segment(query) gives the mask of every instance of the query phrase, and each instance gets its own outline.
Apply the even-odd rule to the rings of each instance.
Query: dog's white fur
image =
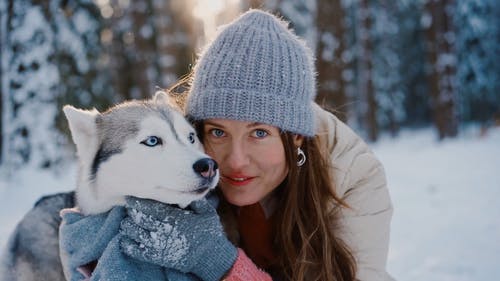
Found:
[[[185,207],[192,201],[202,198],[209,190],[214,188],[219,178],[218,170],[210,183],[202,179],[193,169],[193,163],[200,159],[209,157],[203,153],[203,147],[195,135],[195,144],[189,142],[195,131],[185,119],[166,93],[158,92],[150,102],[168,111],[169,121],[157,114],[146,114],[138,120],[138,131],[134,134],[124,134],[129,128],[127,122],[118,122],[120,126],[103,129],[98,126],[96,121],[98,117],[105,113],[100,113],[96,110],[81,110],[69,105],[64,106],[63,110],[67,118],[72,137],[76,147],[79,164],[79,170],[76,193],[77,203],[82,213],[87,214],[94,214],[104,212],[116,205],[125,205],[125,195],[152,199]],[[119,153],[113,153],[109,158],[102,162],[94,176],[92,174],[92,166],[103,140],[102,134],[106,134],[108,140],[111,135],[121,146],[116,148]],[[142,142],[150,136],[156,136],[162,139],[163,144],[152,147],[146,146]],[[125,118],[129,106],[140,106],[137,101],[118,105],[108,111],[120,109]],[[209,187],[204,191],[200,193],[200,187]]]

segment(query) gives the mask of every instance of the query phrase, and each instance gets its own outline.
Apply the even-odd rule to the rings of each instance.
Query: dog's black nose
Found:
[[[209,180],[213,178],[216,174],[218,167],[217,163],[212,159],[208,158],[204,158],[197,161],[193,164],[193,168],[195,172],[199,174],[204,178]]]

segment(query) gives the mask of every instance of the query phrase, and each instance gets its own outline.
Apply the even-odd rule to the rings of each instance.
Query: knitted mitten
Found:
[[[193,202],[188,209],[183,209],[151,200],[134,198],[127,198],[127,209],[128,217],[123,220],[121,226],[121,232],[123,236],[121,244],[122,252],[134,258],[184,272],[190,272],[207,281],[220,280],[231,268],[237,257],[237,250],[226,237],[215,209],[206,199]]]

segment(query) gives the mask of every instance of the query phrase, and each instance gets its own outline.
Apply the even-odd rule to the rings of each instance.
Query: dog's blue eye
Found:
[[[163,144],[161,138],[154,136],[149,136],[148,138],[141,142],[141,144],[143,144],[147,146],[152,147]]]
[[[196,138],[195,133],[191,132],[192,133],[189,133],[188,139],[190,143],[194,144],[196,140]]]

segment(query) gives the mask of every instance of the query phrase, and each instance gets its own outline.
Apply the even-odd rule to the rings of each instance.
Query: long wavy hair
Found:
[[[339,237],[337,232],[340,209],[349,207],[335,194],[333,177],[330,172],[332,164],[322,155],[317,137],[304,138],[301,148],[307,156],[307,160],[301,168],[297,166],[298,154],[294,143],[293,134],[284,132],[282,138],[289,172],[284,185],[279,191],[279,206],[276,210],[276,230],[275,245],[279,259],[279,265],[286,280],[355,281],[356,265],[355,260],[349,248]]]

